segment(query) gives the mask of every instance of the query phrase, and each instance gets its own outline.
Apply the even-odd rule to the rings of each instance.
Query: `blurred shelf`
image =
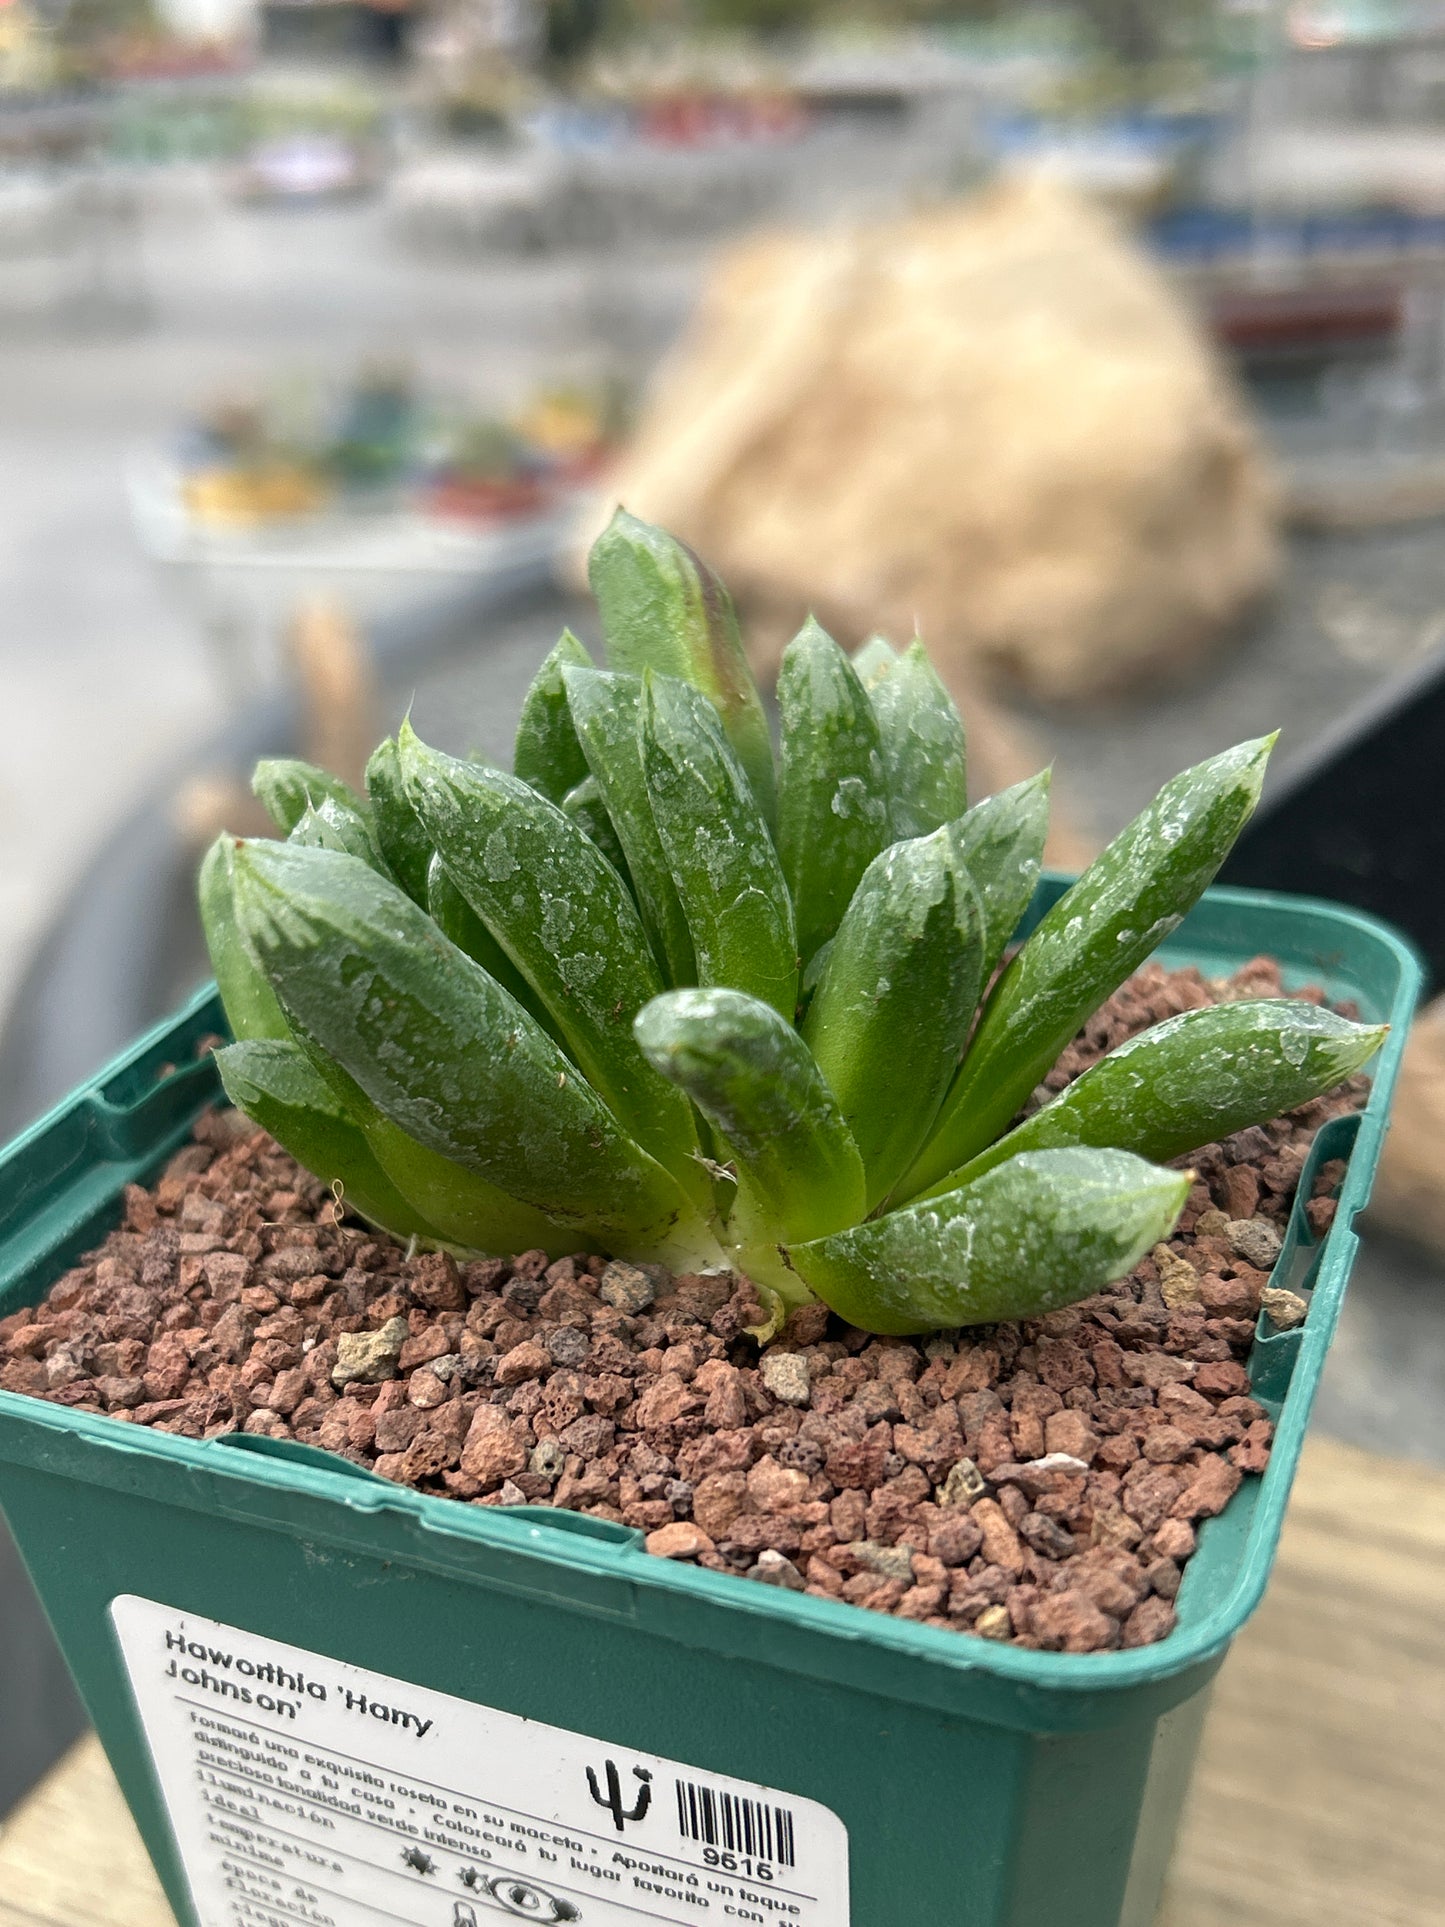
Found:
[[[1438,1607],[1445,1580],[1445,1474],[1316,1438],[1305,1451],[1271,1590],[1220,1675],[1160,1927],[1424,1927],[1445,1917],[1445,1837],[1439,1825],[1439,1790],[1445,1779],[1445,1629]],[[175,1927],[97,1742],[82,1740],[0,1831],[0,1927]]]
[[[218,573],[287,572],[310,584],[324,578],[445,576],[475,578],[510,570],[520,563],[549,563],[566,538],[587,491],[561,489],[541,511],[483,522],[431,513],[403,503],[370,511],[343,507],[254,523],[205,522],[191,515],[184,504],[182,470],[162,456],[138,450],[127,467],[126,484],[134,529],[144,551],[156,561]]]

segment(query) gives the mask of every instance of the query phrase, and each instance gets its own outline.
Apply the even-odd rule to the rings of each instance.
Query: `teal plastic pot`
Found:
[[[1279,1424],[1271,1465],[1203,1529],[1168,1640],[1141,1650],[1078,1657],[1024,1651],[649,1557],[630,1528],[542,1509],[489,1510],[401,1489],[309,1448],[252,1437],[192,1442],[17,1395],[0,1395],[0,1501],[178,1916],[189,1927],[373,1927],[380,1921],[475,1927],[510,1916],[609,1927],[648,1921],[785,1921],[823,1927],[1150,1927],[1213,1675],[1264,1590],[1307,1420],[1348,1278],[1420,973],[1410,949],[1380,923],[1324,904],[1223,889],[1209,894],[1159,954],[1220,976],[1261,952],[1395,1028],[1376,1063],[1369,1108],[1320,1132],[1300,1192],[1325,1159],[1349,1160],[1333,1228],[1317,1243],[1297,1206],[1275,1276],[1311,1298],[1301,1329],[1259,1332],[1249,1361],[1255,1393]],[[0,1163],[0,1314],[34,1303],[115,1221],[123,1185],[152,1176],[217,1087],[193,1046],[222,1019],[205,993],[15,1143]],[[1035,916],[1064,886],[1041,885]]]

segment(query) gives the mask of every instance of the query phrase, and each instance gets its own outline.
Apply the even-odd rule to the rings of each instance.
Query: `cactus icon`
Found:
[[[650,1771],[637,1767],[632,1768],[633,1775],[640,1784],[636,1803],[630,1811],[624,1808],[621,1780],[615,1763],[609,1759],[605,1766],[606,1795],[600,1788],[594,1770],[589,1766],[586,1771],[592,1801],[612,1813],[616,1830],[623,1832],[627,1823],[640,1822],[649,1810],[652,1794]]]

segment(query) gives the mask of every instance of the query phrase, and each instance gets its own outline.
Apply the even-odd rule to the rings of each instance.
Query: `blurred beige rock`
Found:
[[[1370,1218],[1398,1234],[1439,1253],[1445,1253],[1445,1000],[1442,996],[1426,1006],[1413,1027],[1402,1061],[1392,1111],[1392,1120],[1373,1191]]]
[[[964,704],[977,713],[977,673],[997,674],[1046,700],[1090,699],[1177,674],[1206,657],[1277,571],[1277,489],[1238,397],[1179,300],[1105,214],[1055,184],[1002,184],[973,199],[876,226],[812,237],[770,236],[743,243],[720,261],[689,332],[656,384],[637,434],[599,499],[588,539],[617,502],[691,540],[738,596],[766,670],[809,607],[845,642],[878,628],[900,640],[918,626]]]

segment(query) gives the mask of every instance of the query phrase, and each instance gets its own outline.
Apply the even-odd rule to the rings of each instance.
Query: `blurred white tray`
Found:
[[[150,449],[135,452],[126,464],[125,483],[133,525],[144,552],[170,572],[205,634],[228,697],[249,696],[280,672],[279,632],[304,598],[323,596],[336,600],[358,622],[393,613],[494,577],[547,576],[573,525],[583,492],[569,490],[541,513],[485,524],[428,515],[402,503],[369,509],[337,509],[249,526],[202,522],[191,515],[182,498],[183,470],[173,459]]]

